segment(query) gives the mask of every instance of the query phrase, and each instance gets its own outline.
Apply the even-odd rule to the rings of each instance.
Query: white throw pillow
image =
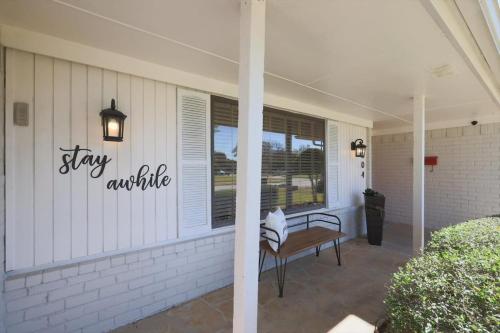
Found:
[[[276,215],[286,223],[286,220],[284,212],[282,211],[280,207],[277,207],[275,211],[272,213]],[[288,234],[288,231],[287,232]]]
[[[280,246],[286,241],[288,234],[288,229],[284,213],[282,211],[279,207],[275,213],[269,212],[266,218],[265,226],[270,229],[274,230],[278,233],[280,240]],[[278,241],[276,233],[270,231],[266,231],[266,236],[273,240],[268,240],[271,247],[275,252],[278,250]]]
[[[283,211],[282,211],[280,207],[277,207],[276,211],[272,213],[278,216],[284,225],[283,234],[283,236],[281,238],[281,244],[283,244],[286,240],[288,236],[288,227],[285,215]]]

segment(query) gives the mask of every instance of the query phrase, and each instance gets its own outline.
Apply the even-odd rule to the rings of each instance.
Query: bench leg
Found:
[[[261,250],[259,250],[259,272],[258,279],[260,282],[262,270],[266,255],[267,252],[265,251],[263,251],[263,255],[261,259]]]
[[[316,247],[316,255],[318,258],[320,251],[321,245],[320,245]]]
[[[339,267],[341,265],[340,248],[340,239],[337,239],[333,241],[335,250],[338,263]]]
[[[284,264],[282,258],[280,258],[280,263],[278,267],[278,260],[276,256],[275,258],[275,264],[277,276],[278,285],[279,289],[279,298],[283,297],[283,293],[285,278],[287,261],[287,257],[284,261]]]

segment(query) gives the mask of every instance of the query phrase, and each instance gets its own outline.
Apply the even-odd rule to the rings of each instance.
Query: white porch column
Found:
[[[265,42],[265,0],[241,0],[240,35],[239,92],[239,107],[238,130],[236,206],[235,243],[234,302],[233,327],[233,332],[242,333],[257,333],[258,289],[258,263],[260,210],[261,170],[261,161],[263,118],[264,60]]]
[[[425,136],[425,94],[415,94],[413,101],[413,211],[413,231],[412,235],[413,239],[413,253],[418,254],[424,247],[424,197],[425,191],[424,178]]]

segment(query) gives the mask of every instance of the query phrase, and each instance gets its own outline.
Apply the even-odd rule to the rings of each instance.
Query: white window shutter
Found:
[[[327,157],[327,192],[328,208],[332,209],[334,208],[338,208],[340,203],[339,191],[340,181],[339,183],[340,166],[339,135],[338,130],[338,126],[337,122],[329,120],[327,123],[327,143],[326,147]]]
[[[183,89],[177,89],[178,139],[178,187],[179,191],[178,200],[178,212],[180,237],[183,237],[205,233],[211,230],[211,207],[210,194],[211,190],[210,155],[210,95],[204,93]]]

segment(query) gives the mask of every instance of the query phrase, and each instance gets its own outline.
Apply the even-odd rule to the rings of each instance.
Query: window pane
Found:
[[[212,226],[215,228],[224,226],[234,224],[234,219],[236,200],[235,196],[236,192],[236,166],[237,120],[237,106],[229,103],[212,98],[212,180],[213,184],[212,201]]]
[[[266,107],[264,111],[263,126],[261,194],[261,218],[265,218],[268,212],[279,206],[287,213],[299,212],[324,207],[325,199],[324,189],[325,169],[324,142],[325,133],[323,120],[272,109]],[[214,228],[233,224],[235,212],[237,125],[237,102],[219,97],[212,97],[212,172],[213,182],[212,211]]]

